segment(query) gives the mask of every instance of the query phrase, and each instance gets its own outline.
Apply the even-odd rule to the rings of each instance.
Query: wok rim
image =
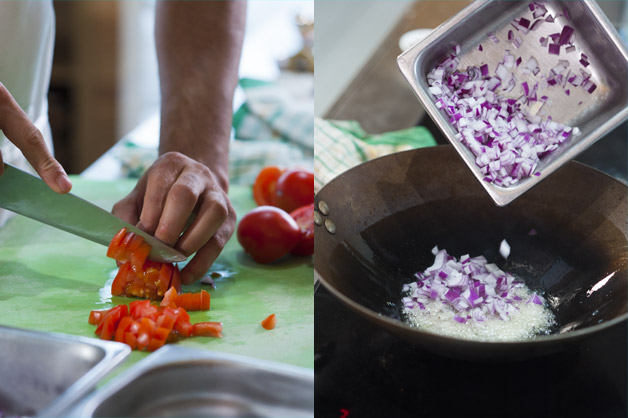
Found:
[[[429,339],[434,339],[444,343],[462,344],[489,347],[504,346],[520,348],[524,346],[532,346],[536,347],[552,345],[562,342],[572,342],[589,337],[628,320],[628,311],[610,320],[580,329],[563,333],[537,336],[529,339],[514,341],[488,341],[458,338],[423,330],[409,325],[402,321],[379,313],[356,302],[342,293],[329,283],[318,271],[314,262],[314,279],[325,286],[329,292],[355,311],[362,314],[375,323],[382,323],[403,332],[412,334],[412,341],[415,341],[417,336],[425,336]],[[594,167],[571,159],[564,167],[575,165],[597,173],[619,184],[628,190],[628,183]],[[342,177],[347,173],[379,159],[386,158],[398,153],[394,153],[372,159],[351,168],[340,174],[320,189],[317,195],[329,185],[338,181],[342,181]],[[453,148],[448,143],[431,147],[401,151],[401,153],[413,153],[421,150]],[[628,228],[623,234],[628,244]],[[384,327],[385,331],[389,332],[388,328]]]

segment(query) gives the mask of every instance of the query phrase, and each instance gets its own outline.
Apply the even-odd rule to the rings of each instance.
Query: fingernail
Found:
[[[57,184],[60,189],[62,193],[66,193],[70,191],[72,187],[72,183],[66,175],[59,175],[57,180]]]

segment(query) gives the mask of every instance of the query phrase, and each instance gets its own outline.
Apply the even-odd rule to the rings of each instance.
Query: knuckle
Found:
[[[226,245],[231,235],[232,234],[226,231],[222,230],[218,232],[217,232],[213,238],[212,239],[217,247],[222,250]]]
[[[155,219],[151,216],[147,215],[145,211],[141,211],[143,212],[140,214],[139,223],[139,227],[147,232],[152,233],[157,227],[157,220]]]
[[[224,202],[217,201],[213,201],[209,209],[213,212],[217,219],[221,224],[225,222],[228,218],[230,212],[227,206]]]
[[[158,226],[156,230],[155,235],[160,237],[166,241],[169,242],[174,241],[177,237],[176,233],[172,232],[172,225],[166,222],[161,222]]]
[[[39,130],[33,125],[29,124],[24,130],[22,134],[24,141],[28,146],[33,147],[39,147],[44,146],[43,136]]]
[[[167,164],[178,165],[179,165],[183,164],[187,158],[186,156],[179,152],[174,151],[170,151],[170,152],[165,153],[159,158]]]
[[[188,182],[177,182],[171,187],[170,193],[175,200],[194,201],[198,198],[198,194],[195,185]]]

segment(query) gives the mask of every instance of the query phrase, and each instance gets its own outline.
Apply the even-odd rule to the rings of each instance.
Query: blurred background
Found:
[[[399,0],[394,1],[364,0],[357,2],[349,0],[321,1],[316,3],[317,27],[316,35],[317,55],[315,115],[327,119],[357,120],[368,133],[379,133],[414,126],[425,115],[407,84],[402,78],[396,64],[396,58],[402,51],[400,39],[407,33],[422,28],[428,33],[470,3],[470,0],[425,0],[421,1]],[[628,40],[628,3],[624,0],[598,0],[597,2],[625,40]],[[406,48],[413,44],[412,40],[406,39]]]
[[[54,1],[56,20],[56,41],[49,97],[49,111],[56,156],[69,173],[80,173],[91,165],[119,140],[152,118],[149,141],[144,138],[145,145],[156,147],[158,132],[159,91],[153,35],[155,1],[130,0],[126,1],[98,1],[80,2]],[[313,1],[259,1],[249,1],[247,16],[247,31],[240,69],[241,78],[276,83],[277,87],[311,101],[313,106]],[[248,98],[243,89],[238,89],[234,110],[239,110]]]

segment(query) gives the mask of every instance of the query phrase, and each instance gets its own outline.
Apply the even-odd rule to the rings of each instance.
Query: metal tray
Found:
[[[53,416],[77,401],[89,391],[93,386],[130,353],[130,349],[123,344],[82,337],[33,331],[4,327],[0,327],[0,416]]]
[[[175,346],[165,346],[123,373],[75,407],[63,414],[67,417],[211,417],[215,416],[244,417],[312,417],[314,413],[314,378],[312,370],[233,355]]]
[[[542,2],[552,16],[557,16],[567,9],[569,19],[563,16],[557,18],[554,24],[542,25],[536,30],[520,36],[524,41],[518,49],[507,41],[507,32],[512,29],[511,22],[521,16],[530,17],[529,1],[503,1],[477,0],[435,30],[423,40],[398,56],[398,66],[426,110],[463,159],[497,205],[505,206],[579,154],[628,117],[628,51],[612,25],[597,4],[591,0]],[[544,89],[542,94],[547,95],[551,101],[549,113],[554,121],[580,128],[580,135],[570,138],[555,151],[542,159],[536,169],[542,175],[528,177],[509,187],[500,187],[482,180],[483,176],[472,153],[455,138],[456,131],[449,123],[445,112],[438,109],[428,89],[427,75],[434,67],[455,45],[460,45],[460,68],[487,63],[492,71],[503,58],[505,49],[510,49],[511,53],[522,58],[524,64],[531,55],[537,59],[542,74],[547,74],[560,60],[569,60],[571,68],[581,68],[579,61],[581,52],[588,56],[590,65],[585,69],[592,74],[591,80],[597,85],[597,89],[590,94],[582,89],[574,89],[569,97],[561,87]],[[558,56],[547,54],[547,48],[540,45],[538,39],[560,30],[566,23],[575,29],[576,51]],[[507,96],[516,100],[520,95],[520,82]],[[486,37],[490,31],[501,41],[496,44]],[[526,75],[516,74],[518,80],[525,80]],[[483,45],[483,51],[479,51],[478,44]]]

